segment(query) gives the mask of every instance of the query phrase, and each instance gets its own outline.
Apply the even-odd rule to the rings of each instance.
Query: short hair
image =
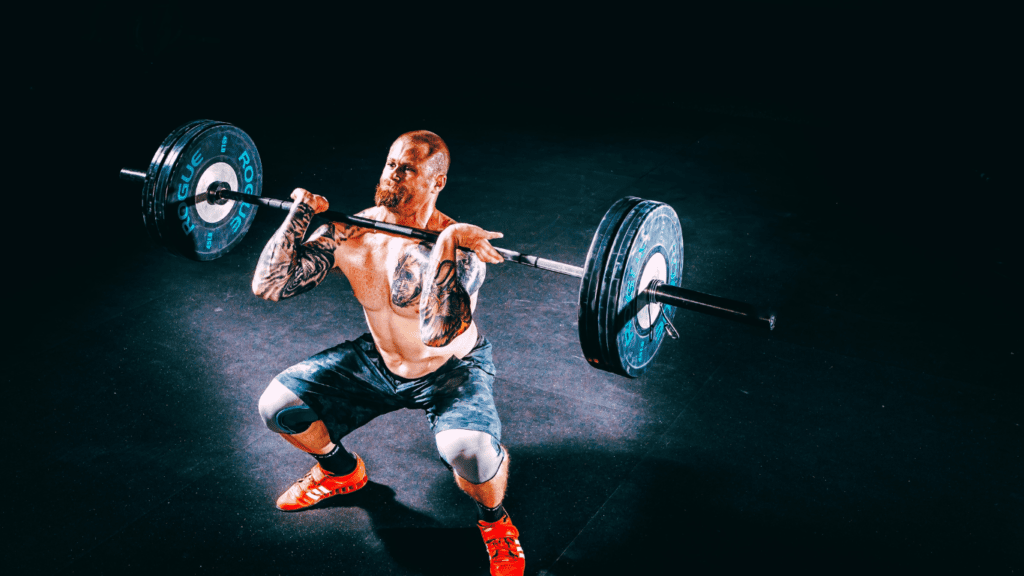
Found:
[[[448,148],[444,141],[435,133],[425,130],[418,130],[402,134],[399,138],[407,138],[413,142],[425,144],[428,149],[428,164],[436,174],[447,174],[450,164],[450,153]]]

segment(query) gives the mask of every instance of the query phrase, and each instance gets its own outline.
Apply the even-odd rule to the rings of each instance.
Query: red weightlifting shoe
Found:
[[[294,511],[310,507],[325,499],[336,495],[353,492],[365,486],[368,481],[364,463],[358,455],[352,454],[356,457],[357,465],[354,471],[346,475],[341,476],[332,474],[326,471],[317,463],[304,477],[297,481],[284,493],[279,498],[276,504],[279,509],[286,511]]]
[[[490,576],[523,576],[525,568],[525,558],[522,548],[518,539],[519,533],[507,514],[501,520],[492,523],[477,521],[490,558]]]

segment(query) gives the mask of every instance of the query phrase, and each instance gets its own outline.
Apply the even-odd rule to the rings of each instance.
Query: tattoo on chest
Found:
[[[405,251],[399,260],[395,270],[391,293],[392,302],[395,306],[404,307],[418,304],[422,289],[423,278],[422,274],[428,263],[430,255],[430,249],[423,245],[410,245]],[[448,265],[451,270],[457,270],[457,276],[449,274],[449,282],[453,282],[457,279],[462,285],[467,293],[472,294],[478,291],[482,284],[485,276],[485,265],[469,252],[460,252],[457,257],[457,263],[453,266],[449,261]]]
[[[417,304],[421,293],[422,272],[427,263],[429,255],[428,249],[421,245],[412,245],[407,248],[397,264],[392,285],[391,296],[393,305],[400,307],[406,307]]]

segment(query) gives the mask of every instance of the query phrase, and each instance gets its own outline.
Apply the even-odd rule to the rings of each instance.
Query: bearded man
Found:
[[[374,207],[361,211],[359,216],[440,233],[433,247],[405,237],[339,223],[324,224],[305,242],[301,241],[314,214],[328,210],[326,198],[296,188],[290,212],[261,254],[252,285],[255,295],[274,302],[313,289],[335,267],[346,275],[363,310],[370,332],[313,356],[275,376],[260,399],[259,410],[269,429],[317,460],[311,470],[279,497],[277,507],[286,511],[302,510],[335,496],[360,490],[368,482],[364,460],[342,447],[343,437],[380,415],[402,408],[424,410],[442,459],[452,468],[456,484],[478,504],[478,525],[489,553],[492,576],[523,575],[525,562],[517,531],[502,505],[508,478],[509,455],[501,441],[501,425],[493,400],[494,369],[490,345],[473,320],[479,290],[485,278],[485,264],[504,261],[488,241],[503,235],[453,220],[434,208],[438,195],[446,185],[450,154],[442,139],[427,130],[402,134],[392,145],[376,191]]]

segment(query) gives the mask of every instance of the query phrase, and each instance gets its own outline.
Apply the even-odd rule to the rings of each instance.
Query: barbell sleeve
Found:
[[[146,172],[126,168],[122,168],[119,177],[124,180],[140,183],[145,183],[147,176]]]
[[[773,331],[776,321],[775,314],[761,312],[751,304],[707,294],[702,293],[676,286],[667,284],[659,280],[653,280],[647,289],[650,296],[659,303],[671,305],[768,329]]]

